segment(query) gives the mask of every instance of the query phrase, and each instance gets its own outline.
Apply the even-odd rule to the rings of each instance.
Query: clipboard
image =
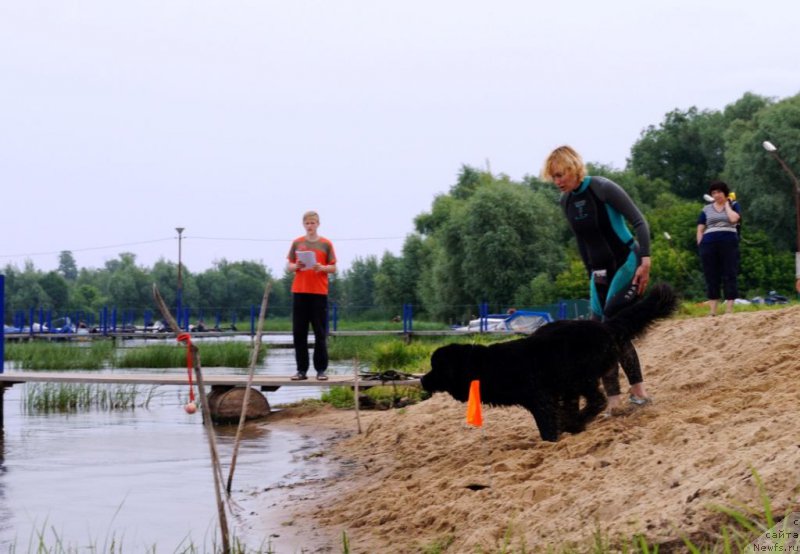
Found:
[[[301,271],[309,271],[313,269],[317,262],[315,252],[310,250],[308,251],[296,251],[296,257],[298,262],[302,262],[305,266]]]

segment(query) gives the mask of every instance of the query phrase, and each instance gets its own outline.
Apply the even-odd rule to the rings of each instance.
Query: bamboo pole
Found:
[[[228,524],[221,492],[222,484],[221,466],[216,446],[216,439],[210,414],[210,409],[206,395],[202,375],[199,352],[197,346],[190,343],[190,350],[192,357],[192,364],[195,372],[201,404],[204,427],[207,434],[215,486],[215,494],[224,553],[230,554],[230,545]],[[159,292],[157,286],[153,283],[153,295],[156,303],[164,318],[170,326],[176,336],[179,335],[177,322],[171,314]]]
[[[355,413],[357,425],[357,430],[358,434],[362,434],[362,429],[360,417],[359,406],[359,361],[357,356],[354,361],[354,401]]]
[[[268,299],[272,284],[269,281],[265,288],[260,309],[256,335],[250,362],[248,381],[244,392],[239,423],[234,443],[231,464],[229,471],[226,489],[227,494],[230,495],[232,487],[232,481],[237,459],[240,441],[240,437],[245,424],[247,407],[256,365],[261,345],[263,326],[268,304]]]

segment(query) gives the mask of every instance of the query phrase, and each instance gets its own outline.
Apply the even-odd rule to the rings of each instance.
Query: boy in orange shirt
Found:
[[[308,331],[310,323],[315,337],[313,362],[317,375],[317,380],[327,380],[325,373],[328,366],[328,357],[326,339],[327,304],[329,287],[328,275],[336,272],[336,258],[332,242],[316,233],[320,223],[318,212],[308,211],[303,216],[303,225],[307,234],[293,241],[288,256],[287,270],[295,273],[292,287],[293,305],[293,339],[297,369],[297,373],[290,379],[295,380],[306,380],[309,366],[308,341]]]

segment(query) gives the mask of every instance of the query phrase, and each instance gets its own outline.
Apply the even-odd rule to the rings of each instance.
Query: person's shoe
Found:
[[[316,379],[319,381],[326,381],[328,380],[328,376],[324,373],[320,372],[319,374],[318,372]]]
[[[652,399],[649,397],[640,397],[634,394],[630,394],[629,398],[629,402],[638,406],[643,406],[652,403]]]
[[[621,405],[616,406],[607,408],[602,412],[602,417],[607,419],[608,418],[623,416],[628,414],[629,412],[626,407]]]
[[[298,372],[293,377],[292,375],[291,380],[296,381],[307,380],[307,376],[305,374]]]

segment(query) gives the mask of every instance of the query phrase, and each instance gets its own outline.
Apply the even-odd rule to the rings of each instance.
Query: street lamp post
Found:
[[[177,227],[175,228],[178,233],[178,257],[177,280],[177,291],[176,300],[177,316],[176,320],[179,326],[184,325],[182,321],[182,291],[183,287],[182,278],[182,234],[185,229],[184,227]]]
[[[800,180],[789,167],[781,157],[777,153],[778,149],[774,144],[769,141],[764,141],[762,144],[763,148],[772,155],[781,166],[784,171],[791,177],[794,185],[796,212],[796,250],[795,254],[796,280],[796,290],[800,294]]]

